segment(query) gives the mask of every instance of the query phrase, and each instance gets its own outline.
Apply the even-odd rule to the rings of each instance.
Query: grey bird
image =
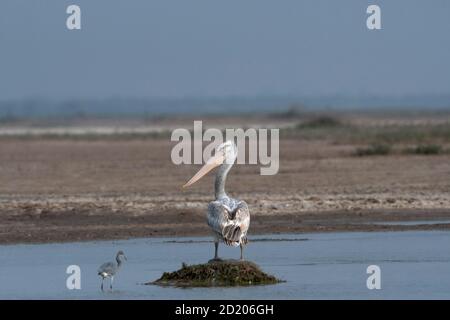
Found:
[[[226,245],[240,247],[241,251],[240,259],[243,260],[243,248],[248,243],[247,234],[250,223],[250,215],[248,207],[245,201],[239,200],[228,196],[225,191],[225,184],[227,176],[237,157],[237,146],[231,141],[227,141],[217,147],[215,154],[183,187],[188,187],[200,179],[215,167],[219,167],[215,180],[215,201],[209,202],[207,213],[207,222],[213,233],[214,239],[215,251],[214,260],[220,260],[218,257],[218,250],[219,242],[223,241]]]
[[[98,270],[98,275],[102,277],[101,290],[103,291],[104,278],[110,278],[110,288],[112,291],[112,286],[114,279],[114,277],[120,269],[123,262],[123,260],[127,260],[126,256],[125,256],[123,251],[119,250],[116,256],[116,263],[114,262],[107,262],[101,265]]]

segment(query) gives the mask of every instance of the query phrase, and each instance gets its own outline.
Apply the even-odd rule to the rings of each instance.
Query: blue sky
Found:
[[[352,95],[402,96],[409,95],[450,95],[450,0],[399,0],[391,1],[371,0],[307,0],[132,0],[128,1],[110,0],[48,0],[44,1],[2,0],[0,4],[0,100],[31,98],[37,97],[55,99],[126,97],[150,98],[155,97],[293,95],[297,96]],[[66,6],[77,3],[82,9],[82,30],[70,31],[66,29]],[[370,31],[366,28],[366,9],[369,4],[378,4],[382,11],[382,30]]]

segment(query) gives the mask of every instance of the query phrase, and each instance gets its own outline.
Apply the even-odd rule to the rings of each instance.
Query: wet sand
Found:
[[[175,143],[163,136],[89,137],[44,137],[2,136],[0,140],[0,243],[61,242],[160,236],[200,236],[210,234],[205,220],[206,204],[213,199],[213,174],[187,190],[180,187],[199,169],[198,165],[174,165],[170,159],[170,152]],[[338,231],[379,231],[449,229],[450,223],[422,224],[376,224],[381,221],[425,221],[450,219],[450,154],[418,155],[395,153],[384,156],[357,157],[354,153],[358,143],[288,136],[280,140],[280,172],[274,176],[260,176],[258,165],[234,165],[227,182],[228,193],[248,202],[252,215],[251,234]]]

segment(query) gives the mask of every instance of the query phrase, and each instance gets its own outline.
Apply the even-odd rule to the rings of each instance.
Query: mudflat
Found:
[[[260,165],[235,165],[231,171],[227,183],[228,194],[247,201],[252,215],[250,234],[328,231],[363,231],[427,229],[450,229],[450,154],[447,150],[450,137],[446,135],[448,122],[440,123],[441,116],[435,122],[428,120],[420,121],[414,118],[405,124],[400,121],[386,124],[381,118],[371,122],[365,118],[347,119],[359,130],[347,132],[346,125],[321,122],[299,125],[292,119],[279,121],[278,125],[283,127],[280,143],[280,171],[275,176],[260,176]],[[206,177],[193,188],[182,190],[181,186],[199,169],[198,165],[174,165],[170,159],[171,149],[176,143],[163,134],[146,134],[109,136],[52,135],[33,136],[8,134],[0,137],[0,243],[23,243],[77,241],[159,236],[182,236],[207,235],[209,230],[206,224],[206,206],[213,197],[213,174]],[[392,144],[389,139],[376,142],[393,145],[389,152],[365,151],[373,145],[373,139],[384,139],[378,132],[396,135]],[[442,221],[435,224],[379,224],[380,221],[405,221],[409,220]],[[440,152],[405,152],[431,143],[439,144]],[[405,130],[411,130],[412,126],[418,128],[420,135],[403,134]],[[263,126],[270,121],[264,118],[254,120]]]

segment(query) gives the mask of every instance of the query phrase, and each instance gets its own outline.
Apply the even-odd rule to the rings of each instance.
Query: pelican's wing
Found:
[[[209,203],[208,207],[207,222],[210,227],[217,233],[222,235],[223,228],[227,225],[229,218],[228,210],[226,208],[221,202],[217,201],[213,201]]]
[[[246,235],[249,227],[250,221],[250,216],[247,204],[243,201],[240,201],[234,211],[230,213],[230,217],[227,222],[222,232],[225,243],[233,245],[238,245],[242,243],[247,244],[247,239]]]
[[[238,223],[243,234],[246,235],[249,228],[250,222],[250,215],[248,207],[246,202],[244,201],[240,201],[236,210],[235,219],[237,224]]]
[[[247,204],[243,201],[239,201],[237,208],[231,213],[228,208],[218,201],[212,201],[208,208],[208,224],[212,229],[223,237],[225,243],[233,245],[238,245],[242,240],[245,244],[247,241],[246,235],[249,227],[250,220],[250,216]]]

